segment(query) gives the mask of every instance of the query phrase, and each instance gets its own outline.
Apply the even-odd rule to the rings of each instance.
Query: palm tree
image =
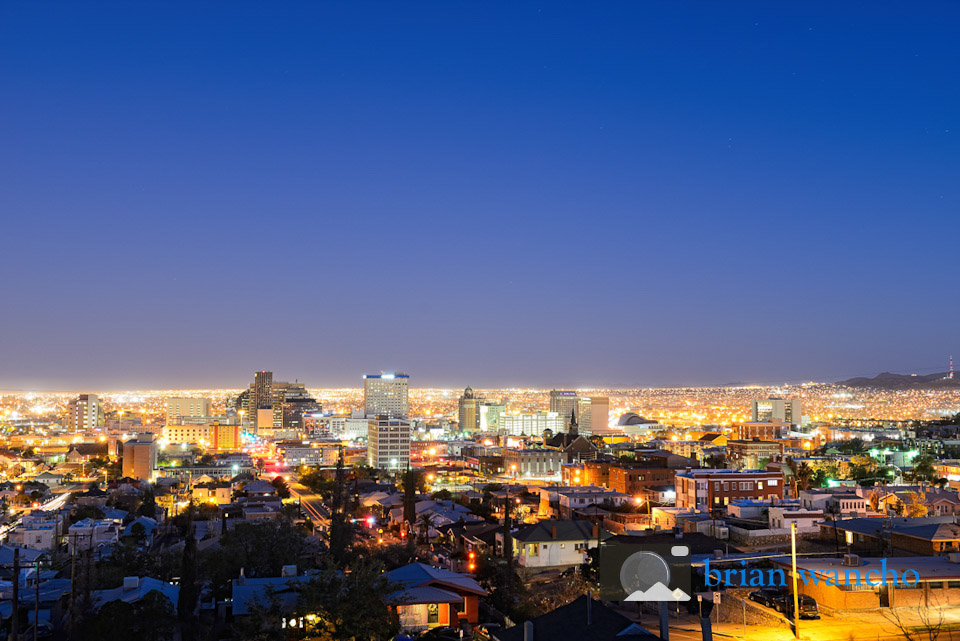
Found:
[[[797,485],[800,490],[809,490],[814,474],[814,470],[805,462],[803,462],[794,469],[794,474]]]
[[[430,513],[424,512],[418,518],[418,526],[421,543],[425,544],[429,542],[429,531],[435,524],[434,515]]]

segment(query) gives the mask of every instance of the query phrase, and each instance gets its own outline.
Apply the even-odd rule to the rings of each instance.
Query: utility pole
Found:
[[[35,581],[36,581],[35,590],[34,627],[34,641],[38,641],[39,610],[40,596],[40,561],[39,555],[36,560]]]
[[[19,641],[19,580],[20,566],[19,547],[14,549],[14,559],[12,583],[12,605],[11,628],[11,633],[10,637],[11,641]]]
[[[77,540],[78,534],[73,534],[73,543],[71,557],[71,579],[70,602],[69,629],[69,636],[71,640],[76,639],[76,561]],[[70,538],[68,534],[68,543]]]

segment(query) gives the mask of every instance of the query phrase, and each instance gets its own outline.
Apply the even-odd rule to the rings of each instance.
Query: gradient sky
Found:
[[[411,372],[413,386],[633,386],[830,379],[889,370],[944,367],[951,352],[960,358],[960,287],[954,251],[960,229],[960,5],[954,2],[899,3],[761,2],[443,2],[3,2],[0,6],[0,387],[63,389],[240,386],[259,368],[318,386],[357,386],[362,373],[395,369]]]

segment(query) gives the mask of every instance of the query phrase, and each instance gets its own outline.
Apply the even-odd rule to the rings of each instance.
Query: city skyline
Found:
[[[246,372],[267,366],[325,386],[352,383],[354,375],[387,367],[416,372],[426,386],[460,381],[481,386],[674,386],[844,377],[934,367],[960,351],[952,321],[959,311],[946,240],[960,233],[958,171],[960,94],[952,80],[960,55],[954,41],[957,5],[786,8],[753,1],[735,6],[634,3],[592,8],[573,5],[490,7],[426,3],[413,7],[324,4],[192,6],[190,21],[171,8],[123,3],[56,7],[6,2],[0,12],[1,81],[3,85],[0,210],[5,211],[3,350],[0,387],[18,389],[175,387],[241,383]]]

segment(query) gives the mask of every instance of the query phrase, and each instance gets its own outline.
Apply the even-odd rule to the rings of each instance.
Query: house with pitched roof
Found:
[[[519,625],[494,632],[493,637],[494,641],[525,641],[531,632],[534,640],[573,639],[580,641],[658,641],[659,637],[647,631],[639,625],[600,601],[594,600],[589,595],[583,595],[569,603]]]
[[[611,535],[588,520],[545,520],[532,525],[524,526],[510,534],[513,541],[513,551],[520,567],[540,569],[569,567],[582,564],[587,560],[588,550],[596,548],[600,537],[606,538]],[[503,533],[499,532],[497,536],[498,550],[502,550],[504,544]]]
[[[416,632],[443,626],[459,627],[461,623],[477,624],[479,620],[479,598],[488,593],[470,576],[418,563],[413,563],[389,572],[384,576],[398,588],[388,596],[387,602],[396,612],[401,626],[405,631]]]

